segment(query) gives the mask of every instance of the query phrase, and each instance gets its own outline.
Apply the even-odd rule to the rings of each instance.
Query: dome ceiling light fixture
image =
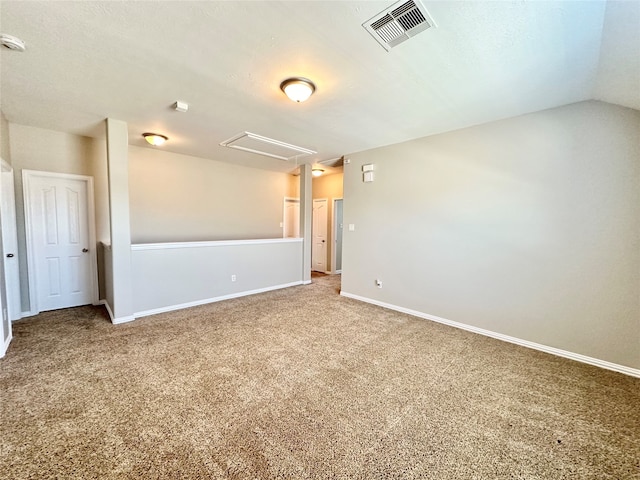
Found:
[[[303,102],[309,98],[314,92],[316,88],[314,84],[311,80],[301,77],[294,77],[284,80],[280,85],[280,89],[293,101],[299,103]]]
[[[152,133],[143,133],[142,135],[148,143],[154,146],[160,146],[165,143],[168,139],[169,138],[165,136],[160,134]]]
[[[322,175],[323,175],[324,171],[325,170],[317,167],[314,168],[313,167],[311,172],[313,177],[318,177]]]
[[[6,34],[0,34],[0,44],[9,49],[20,52],[25,52],[26,48],[25,42],[18,38],[14,36]]]

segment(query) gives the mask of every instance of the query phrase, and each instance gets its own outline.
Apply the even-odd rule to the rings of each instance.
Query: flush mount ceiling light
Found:
[[[280,85],[280,89],[293,101],[298,103],[303,102],[309,98],[314,92],[316,88],[312,81],[302,77],[294,77],[284,80]]]
[[[168,140],[168,137],[167,137],[163,135],[152,133],[143,133],[142,135],[148,143],[154,146],[160,146]]]
[[[314,177],[318,177],[322,175],[324,173],[324,169],[318,168],[312,168],[312,170],[311,172]]]
[[[26,48],[24,41],[14,36],[6,34],[0,34],[0,44],[9,49],[21,52],[24,52]]]

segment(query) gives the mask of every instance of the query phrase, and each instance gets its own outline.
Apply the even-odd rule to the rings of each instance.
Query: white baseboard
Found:
[[[301,285],[309,282],[298,281],[289,283],[272,286],[258,289],[240,292],[191,302],[163,307],[134,313],[135,318],[153,315],[192,307],[221,301],[276,290]]]
[[[436,316],[394,305],[342,291],[339,293],[345,297],[372,304],[421,318],[493,338],[569,359],[625,374],[631,376],[640,378],[640,369],[636,369],[576,353],[536,343],[484,329],[449,320]]]
[[[304,285],[308,285],[312,283],[312,281],[310,280],[305,280],[307,281],[302,281],[301,284]]]
[[[24,318],[34,316],[38,314],[31,311],[22,311],[21,314],[21,319]],[[17,320],[13,320],[15,321],[19,321],[19,319]]]
[[[120,324],[130,322],[135,320],[135,316],[120,317],[118,318],[115,317],[111,308],[109,304],[106,300],[101,300],[97,303],[106,307],[106,309],[112,323],[113,324]]]
[[[12,333],[10,333],[8,337],[2,346],[2,348],[0,351],[0,358],[2,358],[5,356],[8,349],[11,341],[12,341]]]
[[[135,320],[137,316],[132,315],[131,316],[112,318],[112,323],[118,325],[116,324],[121,324],[131,322]]]

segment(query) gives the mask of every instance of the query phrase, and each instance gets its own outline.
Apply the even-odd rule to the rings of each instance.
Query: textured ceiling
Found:
[[[286,172],[296,166],[288,162],[224,148],[218,143],[245,130],[319,152],[298,162],[320,161],[371,148],[583,100],[595,98],[640,109],[640,2],[423,2],[438,25],[387,52],[360,26],[394,1],[250,2],[245,1],[173,2],[29,2],[1,0],[0,5],[0,32],[21,37],[28,46],[24,54],[1,49],[1,109],[10,122],[90,136],[103,136],[103,118],[110,117],[128,122],[130,144],[144,146],[142,132],[154,131],[171,137],[164,150]],[[306,103],[294,104],[279,91],[279,82],[290,76],[306,76],[315,82],[318,90]],[[170,107],[178,99],[191,104],[188,113],[178,113]]]

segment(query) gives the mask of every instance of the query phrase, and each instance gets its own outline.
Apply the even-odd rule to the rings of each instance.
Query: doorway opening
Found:
[[[311,274],[312,282],[319,281],[326,281],[330,283],[338,282],[337,291],[340,291],[340,279],[342,271],[342,236],[343,214],[343,166],[339,165],[326,170],[323,175],[312,178],[312,201],[313,205],[312,232],[312,251]]]
[[[93,178],[87,176],[23,170],[23,179],[29,284],[29,296],[31,313],[97,303],[98,297],[95,230],[93,196]]]

